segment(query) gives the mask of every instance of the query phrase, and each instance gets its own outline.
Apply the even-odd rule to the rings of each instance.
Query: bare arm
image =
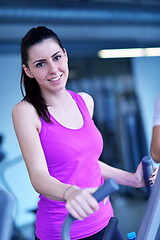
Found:
[[[118,184],[134,187],[138,188],[140,187],[144,187],[144,181],[143,176],[142,163],[139,164],[135,173],[128,172],[123,170],[112,167],[106,164],[99,161],[101,170],[103,175],[104,179],[113,178],[115,179]],[[91,115],[91,117],[93,116],[94,108],[94,103],[93,99],[89,94],[82,92],[78,93],[82,96]],[[150,183],[154,183],[155,179],[157,174],[158,168],[155,168],[154,172],[154,176],[150,178]],[[160,139],[159,140],[160,142]]]
[[[155,162],[160,163],[160,94],[159,94],[156,99],[154,107],[153,125],[152,132],[151,146],[150,150],[151,154],[152,157]]]
[[[37,192],[48,198],[55,200],[62,201],[66,201],[66,206],[68,210],[74,217],[78,219],[82,219],[86,217],[97,209],[98,209],[98,205],[97,201],[93,198],[91,193],[96,190],[92,188],[86,189],[81,189],[76,186],[69,187],[72,185],[62,183],[53,177],[49,174],[43,150],[40,141],[39,137],[39,133],[41,126],[39,118],[33,106],[27,102],[23,101],[15,106],[13,110],[13,122],[15,130],[19,143],[24,160],[29,174],[32,185]]]
[[[136,173],[132,173],[121,170],[110,166],[100,161],[99,162],[100,166],[104,179],[113,178],[118,184],[135,187],[142,187],[144,186],[143,173],[142,168],[142,164],[139,164]],[[92,117],[93,115],[94,107],[94,103],[93,99],[90,95],[83,92],[79,93],[83,98],[86,104],[91,115]]]
[[[160,126],[154,126],[152,130],[152,135],[151,146],[150,150],[151,154],[152,157],[155,162],[160,163]]]
[[[31,182],[35,190],[39,193],[51,199],[58,200],[63,200],[63,194],[65,190],[69,185],[68,184],[64,184],[49,175],[48,169],[42,147],[40,142],[38,130],[40,127],[40,122],[36,112],[32,105],[24,101],[16,105],[13,110],[13,122],[15,130],[19,143],[24,160],[27,167]]]
[[[104,179],[113,178],[118,184],[123,185],[139,188],[140,187],[144,187],[143,173],[142,168],[142,164],[140,163],[137,168],[136,173],[132,173],[115,168],[108,165],[104,163],[99,161],[100,166]]]

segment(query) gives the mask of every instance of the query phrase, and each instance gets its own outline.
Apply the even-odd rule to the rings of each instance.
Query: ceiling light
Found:
[[[160,56],[160,48],[127,48],[125,49],[105,49],[101,50],[98,52],[98,56],[101,58],[129,58],[138,57],[155,56]]]
[[[160,47],[157,47],[153,48],[146,48],[145,51],[145,56],[160,56]]]

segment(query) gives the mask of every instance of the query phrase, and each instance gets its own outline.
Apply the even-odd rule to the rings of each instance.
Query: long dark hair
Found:
[[[36,109],[39,116],[43,117],[46,122],[51,122],[50,117],[49,119],[49,114],[45,100],[42,95],[41,92],[40,88],[35,78],[31,78],[27,76],[25,72],[22,67],[21,79],[20,84],[21,91],[23,96],[23,100],[25,100],[31,103],[35,108]],[[56,33],[44,26],[39,26],[29,30],[26,35],[22,38],[21,45],[21,57],[22,65],[24,64],[27,68],[28,66],[28,62],[29,58],[28,53],[29,49],[34,45],[41,42],[46,39],[52,39],[57,42],[60,47],[64,52],[64,49]]]

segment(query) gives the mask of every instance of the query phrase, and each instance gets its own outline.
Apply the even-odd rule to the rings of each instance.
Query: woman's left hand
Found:
[[[158,173],[159,167],[155,167],[153,172],[151,176],[148,181],[151,186],[153,185],[156,179]]]
[[[137,186],[134,186],[138,188],[142,187],[145,187],[144,177],[143,173],[142,162],[140,162],[134,175],[135,175],[135,185]],[[155,181],[158,171],[159,167],[155,167],[151,177],[148,179],[150,185],[153,185]]]
[[[135,175],[135,187],[138,188],[144,187],[145,185],[143,173],[142,162],[140,162],[138,166],[134,175]]]

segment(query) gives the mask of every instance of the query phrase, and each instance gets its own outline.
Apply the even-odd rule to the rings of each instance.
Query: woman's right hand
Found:
[[[91,194],[97,190],[97,188],[87,188],[81,189],[78,187],[74,185],[71,187],[65,192],[64,197],[64,198],[66,202],[66,207],[69,213],[75,218],[79,220],[81,220],[85,218],[89,215],[93,213],[99,209],[99,207],[98,203],[94,197]]]

